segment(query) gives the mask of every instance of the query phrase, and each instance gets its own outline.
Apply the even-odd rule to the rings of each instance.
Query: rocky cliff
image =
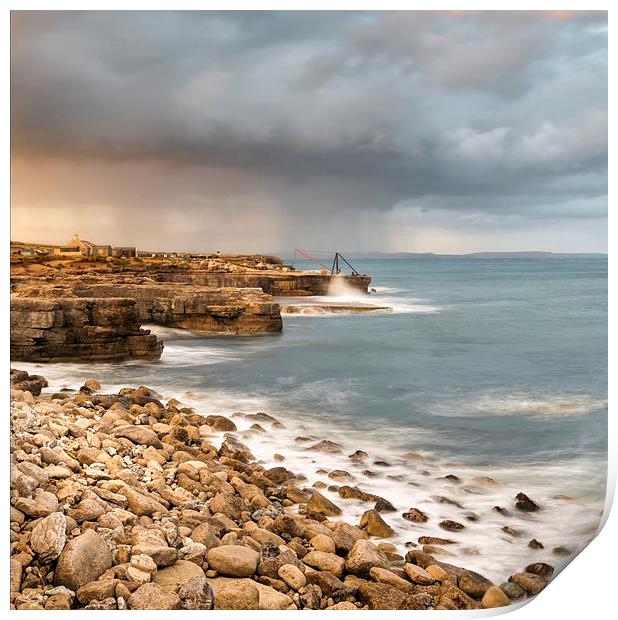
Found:
[[[299,296],[328,295],[330,287],[334,277],[339,282],[343,282],[346,287],[366,294],[371,280],[370,276],[360,275],[347,275],[333,276],[316,273],[271,271],[267,272],[235,272],[215,271],[196,269],[157,271],[149,275],[158,282],[177,283],[185,283],[208,287],[240,287],[261,288],[263,292],[276,296]]]
[[[260,288],[210,288],[178,284],[79,284],[73,291],[78,296],[105,298],[112,296],[135,299],[140,321],[191,330],[197,332],[244,334],[252,334],[282,331],[282,322],[279,305],[273,301],[271,296],[263,293]]]
[[[10,309],[11,323],[10,352],[12,360],[41,361],[68,361],[77,360],[100,361],[114,361],[132,358],[159,358],[164,345],[147,330],[141,329],[137,306],[135,300],[120,298],[95,299],[89,298],[66,298],[20,297],[12,296]]]

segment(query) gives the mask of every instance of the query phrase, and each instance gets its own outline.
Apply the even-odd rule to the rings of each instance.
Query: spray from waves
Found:
[[[155,335],[160,339],[164,341],[171,340],[188,340],[203,339],[205,334],[196,333],[186,329],[167,327],[162,325],[145,323],[142,327],[150,330],[151,333]]]
[[[233,352],[229,349],[223,347],[211,346],[207,346],[200,342],[200,347],[183,346],[182,341],[172,343],[166,343],[164,353],[161,358],[161,364],[165,366],[171,366],[175,368],[182,367],[192,367],[198,365],[206,365],[217,364],[223,362],[240,360],[243,356],[238,352]]]
[[[370,296],[350,286],[343,277],[333,277],[330,282],[327,297],[320,297],[312,298],[324,303],[332,302],[343,303],[354,303],[371,304],[381,306],[387,306],[392,308],[393,313],[424,313],[431,314],[441,312],[441,307],[427,304],[425,299],[395,296],[398,292],[405,292],[401,289],[382,287],[375,287],[376,293]]]
[[[330,297],[336,297],[345,299],[349,301],[359,301],[366,300],[367,296],[366,294],[352,287],[343,276],[333,276],[330,280],[327,294]]]
[[[431,410],[433,414],[447,416],[503,416],[518,415],[534,417],[575,417],[587,415],[608,409],[608,400],[584,394],[571,394],[535,395],[520,393],[513,393],[504,395],[485,395],[475,400],[465,403],[460,403],[456,406],[446,405],[440,405]]]

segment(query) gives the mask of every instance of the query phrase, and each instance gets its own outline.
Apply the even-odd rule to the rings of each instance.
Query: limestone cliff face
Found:
[[[10,345],[11,359],[30,361],[69,361],[73,360],[114,361],[132,358],[159,358],[164,345],[147,330],[141,329],[136,302],[130,299],[110,297],[106,299],[70,298],[20,297],[13,296],[11,300],[11,330]]]
[[[273,301],[271,296],[263,293],[260,288],[209,288],[179,284],[78,284],[74,289],[74,295],[97,298],[105,298],[112,296],[135,299],[140,322],[155,323],[167,326],[187,329],[198,332],[242,334],[256,334],[282,331],[282,322],[279,305]]]
[[[328,295],[332,277],[316,273],[288,272],[251,273],[214,271],[193,269],[189,270],[162,271],[151,273],[150,277],[162,283],[185,283],[208,287],[241,287],[260,288],[264,292],[274,296],[301,296]],[[342,279],[349,288],[366,293],[371,280],[370,276],[341,275],[336,277]]]

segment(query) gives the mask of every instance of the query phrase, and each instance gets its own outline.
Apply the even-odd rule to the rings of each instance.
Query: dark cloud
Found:
[[[58,196],[47,208],[84,200],[110,210],[127,205],[140,212],[173,204],[189,216],[216,211],[213,198],[242,199],[246,214],[277,213],[289,223],[280,233],[284,235],[310,211],[321,216],[336,210],[332,230],[345,231],[354,213],[389,213],[397,207],[422,208],[428,216],[439,211],[518,218],[532,227],[535,220],[599,220],[607,206],[607,15],[603,12],[486,12],[20,12],[12,14],[12,156],[18,168],[13,177],[13,209],[42,209],[47,194]],[[28,186],[38,166],[57,167],[64,194],[42,185],[38,195]],[[135,170],[158,189],[156,196],[133,191],[127,170]],[[89,178],[104,180],[89,199],[77,179],[87,166]]]

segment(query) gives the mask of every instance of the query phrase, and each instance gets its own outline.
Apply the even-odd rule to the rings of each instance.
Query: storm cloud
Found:
[[[12,15],[11,65],[12,187],[13,239],[59,241],[77,231],[94,241],[205,250],[279,251],[296,245],[351,250],[452,251],[538,249],[605,252],[607,215],[607,14],[603,12],[425,12],[17,12]]]

